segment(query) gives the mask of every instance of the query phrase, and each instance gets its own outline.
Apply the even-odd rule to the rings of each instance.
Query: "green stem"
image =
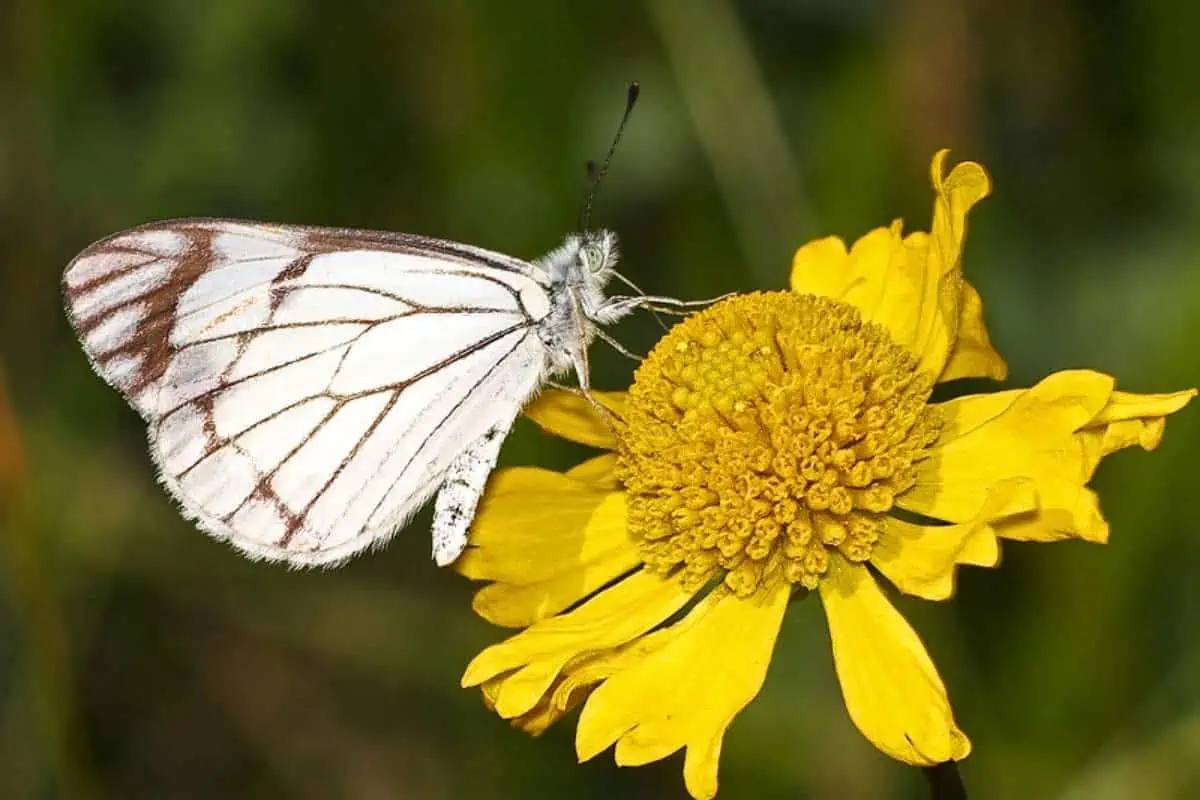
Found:
[[[967,800],[967,791],[955,761],[941,763],[935,766],[921,769],[929,784],[931,800]]]

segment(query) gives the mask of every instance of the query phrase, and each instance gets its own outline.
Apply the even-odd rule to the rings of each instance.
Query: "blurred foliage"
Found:
[[[901,215],[912,229],[929,224],[928,158],[943,145],[990,168],[997,192],[973,215],[966,270],[983,292],[994,338],[1020,387],[1055,369],[1088,366],[1114,374],[1132,391],[1167,391],[1200,379],[1200,132],[1199,6],[1165,0],[962,2],[951,0],[653,0],[599,4],[472,0],[192,3],[9,0],[0,5],[0,349],[24,450],[22,471],[10,470],[0,525],[0,797],[681,797],[680,760],[620,771],[607,756],[576,767],[568,723],[536,742],[510,730],[457,683],[467,659],[501,634],[470,614],[468,582],[430,566],[424,516],[383,551],[331,572],[294,572],[248,562],[185,524],[155,484],[137,417],[91,373],[60,312],[58,276],[72,255],[97,237],[152,219],[205,214],[439,234],[531,258],[553,247],[577,219],[585,160],[602,154],[619,114],[626,79],[640,79],[644,96],[598,202],[596,221],[621,234],[627,271],[648,290],[692,297],[785,284],[791,252],[805,239],[834,232],[850,238]],[[1002,570],[966,570],[952,604],[899,603],[927,641],[976,750],[962,770],[974,797],[1183,797],[1200,795],[1200,492],[1200,418],[1193,408],[1172,421],[1160,451],[1111,457],[1095,479],[1114,530],[1111,545],[1007,546]],[[854,730],[841,703],[817,604],[790,613],[765,689],[727,736],[721,782],[727,797],[922,797],[921,776],[877,753]],[[581,454],[521,423],[502,461],[567,466]],[[630,365],[597,345],[597,385],[623,387]],[[636,319],[618,331],[625,344],[645,351],[657,334],[652,320]],[[0,438],[0,457],[14,465],[15,439]]]

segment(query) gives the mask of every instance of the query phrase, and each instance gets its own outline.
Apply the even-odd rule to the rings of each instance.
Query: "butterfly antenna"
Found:
[[[632,111],[640,93],[640,84],[635,81],[628,84],[626,105],[620,122],[615,135],[605,157],[598,167],[594,161],[587,161],[588,187],[580,217],[580,230],[585,231],[589,229],[592,206],[602,180],[607,173]]]

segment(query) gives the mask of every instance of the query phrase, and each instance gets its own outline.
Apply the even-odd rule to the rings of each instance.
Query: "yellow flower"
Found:
[[[819,595],[828,619],[836,669],[850,717],[880,750],[909,764],[928,765],[966,757],[971,745],[953,718],[945,688],[920,639],[887,599],[874,574],[882,575],[902,592],[937,601],[952,595],[957,564],[996,566],[1001,538],[1040,541],[1074,537],[1102,543],[1109,531],[1087,482],[1103,456],[1131,445],[1155,448],[1168,415],[1184,407],[1195,391],[1145,396],[1116,391],[1113,378],[1091,371],[1057,372],[1032,388],[929,402],[934,383],[965,377],[1005,378],[1007,366],[988,341],[979,294],[962,276],[960,262],[967,213],[991,188],[982,166],[964,162],[943,176],[944,150],[933,159],[934,209],[932,231],[902,235],[900,223],[870,232],[849,249],[836,237],[808,243],[794,255],[791,291],[736,296],[694,315],[670,331],[641,365],[629,393],[597,396],[616,414],[618,435],[579,397],[551,392],[528,410],[547,431],[609,451],[563,474],[536,468],[506,469],[495,476],[458,569],[488,583],[475,596],[475,610],[494,624],[525,629],[476,656],[465,672],[463,686],[480,686],[488,706],[533,734],[582,704],[575,746],[582,761],[614,745],[618,764],[641,765],[685,748],[684,779],[694,798],[715,796],[719,754],[725,729],[761,687],[788,601],[811,590]]]

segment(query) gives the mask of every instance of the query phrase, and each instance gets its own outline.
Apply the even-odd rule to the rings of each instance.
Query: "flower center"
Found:
[[[868,560],[894,498],[914,484],[913,466],[937,437],[941,419],[927,401],[934,382],[911,353],[893,342],[883,325],[863,321],[855,307],[828,298],[784,292],[737,295],[687,319],[662,339],[639,368],[629,394],[617,474],[628,490],[629,526],[648,567],[662,574],[677,574],[686,587],[697,588],[718,576],[738,596],[751,596],[762,584],[782,580],[813,590],[828,568],[831,550],[856,563]]]

